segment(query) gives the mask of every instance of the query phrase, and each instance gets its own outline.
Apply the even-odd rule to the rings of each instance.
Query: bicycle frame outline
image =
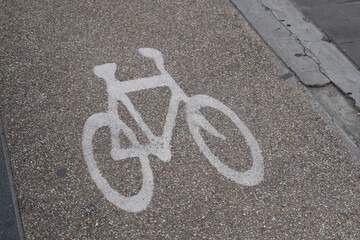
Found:
[[[131,148],[121,149],[118,136],[112,136],[112,148],[111,155],[114,160],[118,160],[130,157],[137,157],[140,151],[147,155],[152,154],[156,155],[162,161],[167,162],[171,160],[170,144],[174,127],[175,127],[179,104],[182,101],[187,104],[191,98],[187,96],[176,82],[164,68],[163,58],[161,53],[154,49],[148,49],[140,48],[139,51],[142,55],[154,60],[156,66],[160,72],[160,75],[125,81],[120,81],[115,78],[115,73],[117,67],[115,63],[109,63],[95,67],[94,71],[97,76],[102,78],[106,81],[108,96],[108,112],[118,116],[117,103],[119,100],[123,103],[146,136],[151,143],[144,145],[138,145]],[[129,93],[158,87],[169,87],[172,95],[170,101],[162,136],[156,136],[150,129],[132,103],[130,99],[126,94]],[[204,118],[199,115],[198,122],[202,122],[202,126],[214,135],[223,139],[226,137],[220,133]]]
[[[108,96],[108,111],[93,114],[85,121],[82,139],[83,152],[91,177],[109,202],[123,210],[130,212],[139,212],[145,210],[151,201],[154,187],[153,174],[148,157],[151,153],[164,162],[170,161],[171,157],[170,144],[180,102],[184,101],[186,105],[186,116],[190,131],[195,141],[202,152],[216,170],[225,177],[239,184],[247,186],[253,186],[258,184],[263,180],[264,172],[263,156],[255,138],[242,120],[229,108],[217,100],[206,95],[196,95],[188,97],[165,69],[162,54],[157,50],[149,48],[140,48],[139,52],[144,56],[153,59],[160,72],[160,75],[121,82],[115,78],[116,63],[108,63],[94,67],[94,74],[106,81]],[[200,133],[200,128],[219,138],[226,140],[225,136],[217,131],[205,118],[200,112],[200,108],[206,106],[214,108],[222,112],[233,122],[241,133],[250,149],[252,160],[252,166],[242,173],[232,169],[218,159],[208,147]],[[126,197],[114,189],[103,176],[96,163],[92,141],[97,130],[103,127],[109,127],[111,135],[111,149],[110,153],[113,160],[119,160],[137,156],[140,162],[143,177],[141,190],[133,196]],[[170,101],[163,132],[161,136],[156,136],[149,128],[126,94],[128,93],[158,87],[169,87],[172,95]],[[132,129],[120,120],[117,108],[118,101],[121,101],[149,140],[148,144],[140,144]],[[124,133],[133,146],[129,148],[120,148],[120,133]]]

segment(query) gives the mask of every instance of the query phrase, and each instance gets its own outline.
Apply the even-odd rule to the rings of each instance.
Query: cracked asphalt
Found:
[[[15,186],[21,221],[26,239],[290,239],[358,239],[360,235],[359,189],[360,175],[360,162],[348,149],[336,130],[328,124],[328,118],[321,113],[320,107],[302,85],[285,81],[290,71],[264,42],[230,1],[211,0],[189,1],[136,1],[81,1],[53,1],[1,1],[1,60],[0,103],[8,154]],[[154,178],[154,189],[150,204],[145,210],[137,213],[126,212],[107,200],[90,175],[84,157],[82,137],[85,122],[92,114],[108,111],[106,82],[93,74],[93,67],[105,63],[117,63],[116,79],[125,81],[159,74],[154,62],[140,55],[137,50],[144,47],[156,48],[163,54],[165,68],[188,97],[199,94],[208,95],[224,103],[243,121],[258,143],[264,159],[264,180],[254,186],[245,186],[234,182],[219,173],[199,148],[189,130],[185,102],[180,105],[171,141],[172,159],[164,163],[157,157],[150,154],[149,159]],[[111,157],[111,132],[107,126],[95,132],[92,143],[97,166],[112,188],[125,196],[132,196],[138,193],[143,178],[139,159],[134,157],[115,162]],[[248,143],[230,119],[216,109],[208,107],[200,110],[206,119],[227,138],[222,140],[201,129],[201,135],[211,150],[222,162],[236,171],[243,172],[251,168],[252,160]],[[162,133],[171,94],[168,88],[162,87],[127,94],[152,131],[158,135]],[[124,104],[118,101],[119,118],[133,130],[140,143],[145,144],[149,141],[129,113]],[[122,134],[120,140],[124,147],[132,143]]]

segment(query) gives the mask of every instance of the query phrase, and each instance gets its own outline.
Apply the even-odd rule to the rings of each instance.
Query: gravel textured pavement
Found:
[[[335,130],[327,124],[320,112],[319,107],[301,85],[292,85],[281,78],[289,71],[249,25],[237,9],[228,1],[213,0],[186,1],[105,1],[50,1],[1,1],[1,63],[0,103],[8,150],[23,227],[27,239],[223,239],[356,239],[360,238],[359,185],[360,180],[359,161],[348,150]],[[93,114],[107,111],[107,94],[105,80],[94,76],[93,66],[113,62],[117,64],[116,78],[122,81],[152,76],[159,73],[152,61],[140,55],[137,50],[143,47],[155,48],[162,52],[166,69],[187,95],[205,94],[221,101],[238,115],[256,138],[264,158],[264,180],[256,186],[244,186],[227,179],[214,168],[199,149],[188,128],[185,103],[180,106],[171,142],[172,161],[163,162],[154,156],[149,156],[154,178],[154,190],[151,202],[146,210],[136,213],[123,211],[107,201],[91,177],[83,155],[82,134],[85,121]],[[137,158],[131,158],[121,161],[111,161],[110,132],[107,127],[97,131],[93,142],[95,157],[101,171],[110,185],[125,196],[135,195],[141,187],[141,167]],[[251,165],[251,155],[242,135],[238,134],[232,122],[217,110],[205,108],[202,113],[226,138],[225,142],[202,130],[202,135],[213,152],[221,156],[221,160],[237,171],[246,171]],[[161,134],[171,93],[164,87],[127,94],[155,134]],[[148,141],[124,106],[119,102],[120,119],[133,129],[142,144]],[[121,141],[126,145],[127,139]]]

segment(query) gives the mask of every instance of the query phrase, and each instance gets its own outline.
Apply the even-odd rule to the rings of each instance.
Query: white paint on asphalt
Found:
[[[101,113],[96,113],[89,117],[84,126],[82,141],[84,156],[91,176],[108,201],[127,212],[138,212],[146,209],[152,198],[154,186],[153,174],[148,157],[149,153],[155,155],[165,162],[170,161],[171,157],[170,144],[180,101],[184,101],[186,105],[186,115],[190,131],[200,149],[219,173],[239,184],[250,186],[256,185],[263,180],[264,170],[263,157],[259,146],[255,138],[247,127],[233,111],[217,100],[205,95],[196,95],[189,98],[165,69],[162,54],[157,50],[149,48],[140,48],[139,52],[144,56],[153,59],[161,75],[121,82],[115,78],[116,63],[108,63],[94,67],[94,74],[106,81],[108,96],[108,111]],[[225,140],[225,136],[217,131],[205,118],[200,112],[201,107],[210,107],[218,110],[225,114],[235,125],[239,129],[251,151],[252,159],[252,165],[250,169],[244,172],[235,171],[222,162],[213,154],[204,141],[200,133],[200,127],[215,136]],[[138,157],[141,164],[143,177],[141,190],[133,196],[126,197],[114,190],[103,176],[97,166],[93,151],[93,139],[96,131],[103,127],[109,127],[111,134],[111,156],[116,161],[131,157]],[[169,87],[172,94],[162,136],[154,135],[126,94],[132,92],[164,86]],[[118,116],[117,104],[118,100],[123,103],[149,140],[148,144],[140,145],[134,133]],[[124,133],[133,145],[129,148],[121,148],[120,143],[120,133]]]

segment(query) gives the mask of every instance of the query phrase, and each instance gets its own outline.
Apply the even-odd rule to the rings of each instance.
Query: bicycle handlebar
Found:
[[[116,80],[115,77],[116,70],[117,66],[115,63],[105,63],[107,64],[99,65],[94,67],[94,71],[95,75],[107,81],[109,80],[111,81]],[[162,53],[159,51],[155,49],[149,48],[142,48],[138,49],[139,53],[145,57],[153,59],[155,62],[156,66],[161,73],[162,74],[166,73],[164,66],[164,62]]]
[[[150,58],[154,60],[157,68],[158,68],[161,73],[163,73],[165,72],[163,56],[161,52],[155,49],[149,48],[139,48],[139,53],[145,57]]]
[[[115,77],[116,70],[117,66],[115,63],[105,63],[107,64],[99,65],[94,67],[94,71],[95,75],[99,77],[104,79],[105,81],[112,80],[116,80]]]

